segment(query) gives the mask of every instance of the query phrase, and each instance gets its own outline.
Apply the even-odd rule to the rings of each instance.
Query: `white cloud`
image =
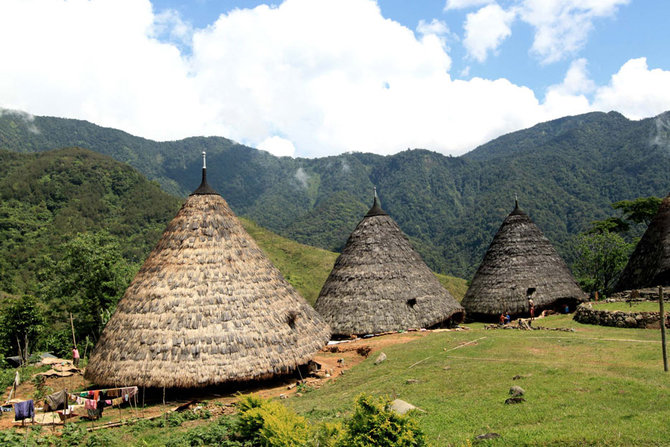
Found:
[[[435,19],[430,22],[427,22],[423,20],[420,20],[416,30],[421,36],[421,40],[425,43],[432,39],[437,39],[445,51],[449,52],[448,41],[451,40],[457,40],[457,36],[451,32],[445,22]]]
[[[292,142],[286,139],[282,138],[278,136],[273,136],[268,138],[267,138],[257,145],[258,149],[264,150],[276,156],[295,156],[295,147]]]
[[[552,63],[563,59],[581,49],[586,42],[589,33],[593,28],[593,23],[597,18],[612,17],[617,11],[619,6],[627,4],[630,0],[523,0],[519,7],[519,13],[522,20],[535,28],[535,34],[531,51],[537,55],[544,63]]]
[[[447,0],[445,5],[444,10],[459,9],[465,9],[484,5],[494,3],[495,0]]]
[[[505,39],[511,35],[511,30],[510,26],[516,15],[516,12],[512,10],[505,11],[497,4],[491,4],[480,9],[476,12],[467,14],[464,26],[465,30],[465,35],[463,43],[470,56],[482,63],[485,61],[489,52],[494,52]]]
[[[152,34],[157,38],[172,42],[184,50],[190,46],[194,30],[191,24],[183,20],[178,11],[169,9],[154,16]]]
[[[547,117],[555,117],[578,114],[596,110],[606,112],[614,110],[619,112],[631,119],[640,119],[660,114],[670,109],[670,71],[658,69],[649,69],[645,58],[637,58],[628,61],[613,75],[607,85],[597,86],[588,76],[586,59],[580,59],[573,61],[562,83],[549,88],[543,105]]]
[[[574,94],[591,93],[596,87],[594,82],[588,77],[587,64],[587,60],[583,57],[572,62],[562,83],[553,88],[563,94]]]
[[[632,117],[649,116],[670,108],[670,72],[648,68],[644,59],[632,60],[622,66],[607,86],[598,87],[589,82],[585,61],[575,61],[562,83],[549,89],[543,102],[528,88],[503,79],[453,80],[449,73],[452,62],[442,39],[447,29],[438,22],[423,23],[415,32],[383,17],[374,0],[287,0],[279,6],[231,11],[206,28],[189,31],[176,15],[156,17],[148,0],[4,0],[0,2],[0,41],[12,43],[4,46],[0,68],[0,107],[23,110],[39,115],[53,115],[84,119],[153,139],[173,139],[196,135],[220,135],[282,155],[319,156],[354,150],[386,154],[414,146],[457,155],[499,135],[573,112],[616,109]],[[166,42],[157,40],[157,34],[174,36]],[[188,54],[179,49],[188,43]]]
[[[152,37],[154,18],[149,1],[127,0],[66,1],[36,0],[5,0],[0,3],[0,41],[10,43],[3,46],[0,70],[0,98],[4,107],[29,111],[34,114],[76,117],[153,138],[175,138],[197,133],[227,133],[225,126],[210,126],[201,120],[208,112],[189,73],[188,64],[175,46],[158,42]]]
[[[308,182],[310,178],[310,176],[306,173],[302,167],[299,167],[296,171],[294,175],[294,177],[304,189],[308,189]]]
[[[451,34],[449,29],[445,22],[435,19],[434,18],[431,22],[427,22],[423,20],[420,20],[416,31],[423,35],[434,34],[440,36],[447,36]]]
[[[544,109],[549,116],[556,116],[573,115],[587,112],[592,110],[592,108],[587,95],[593,92],[596,87],[594,82],[588,78],[587,63],[586,59],[581,58],[573,61],[570,66],[561,84],[550,86],[547,91],[544,104]]]
[[[617,110],[634,120],[659,114],[670,109],[670,71],[658,69],[648,69],[646,58],[630,59],[623,65],[617,73],[612,76],[609,85],[598,88],[595,94],[594,105],[598,110]]]

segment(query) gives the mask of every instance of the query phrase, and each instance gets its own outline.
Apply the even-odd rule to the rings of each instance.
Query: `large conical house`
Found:
[[[532,299],[537,313],[545,309],[563,309],[567,303],[573,311],[577,303],[585,301],[585,295],[576,282],[564,261],[541,231],[519,207],[517,201],[514,209],[502,223],[471,282],[470,286],[462,302],[470,319],[485,320],[497,319],[504,312],[509,312],[513,316],[529,315],[529,297]]]
[[[670,286],[670,194],[662,202],[656,215],[651,222],[643,236],[637,245],[628,263],[620,276],[615,288],[620,291],[660,286]]]
[[[316,309],[330,325],[334,335],[344,336],[377,333],[455,324],[463,321],[464,315],[463,308],[440,283],[415,250],[411,247],[410,242],[390,216],[382,210],[375,192],[374,204],[352,233],[325,283],[315,304]]]
[[[244,229],[223,198],[207,185],[205,167],[203,167],[203,180],[200,186],[186,201],[175,217],[168,225],[162,237],[141,268],[118,304],[117,309],[104,329],[86,368],[86,378],[99,385],[113,386],[136,385],[150,387],[191,388],[264,378],[293,371],[300,365],[307,363],[317,351],[327,343],[331,331],[323,320],[283,277]]]

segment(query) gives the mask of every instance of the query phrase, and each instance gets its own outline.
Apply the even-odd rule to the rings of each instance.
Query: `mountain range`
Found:
[[[306,244],[337,251],[371,204],[375,185],[384,209],[394,218],[433,270],[466,278],[471,277],[502,220],[513,209],[515,197],[566,259],[571,260],[570,241],[574,235],[586,229],[591,221],[612,216],[611,202],[645,196],[665,196],[670,190],[670,112],[635,122],[615,112],[597,112],[558,119],[499,137],[458,158],[423,149],[406,150],[387,157],[368,153],[350,153],[315,159],[280,157],[219,137],[196,137],[170,142],[156,142],[80,120],[32,116],[18,112],[0,111],[0,149],[23,153],[39,152],[73,146],[86,148],[131,165],[170,194],[184,196],[196,188],[200,180],[201,152],[207,150],[208,182],[227,199],[233,210],[280,234]]]

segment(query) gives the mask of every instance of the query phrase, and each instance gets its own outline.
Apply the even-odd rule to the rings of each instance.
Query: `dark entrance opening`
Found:
[[[295,324],[297,316],[297,312],[293,311],[290,311],[287,317],[287,322],[291,329],[295,329]]]

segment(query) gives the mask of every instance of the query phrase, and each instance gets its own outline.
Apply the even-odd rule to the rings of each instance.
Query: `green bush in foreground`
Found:
[[[397,413],[389,408],[390,402],[386,399],[379,399],[372,396],[363,394],[358,397],[353,415],[344,421],[346,432],[343,440],[337,444],[337,447],[366,447],[370,446],[393,447],[417,447],[426,446],[425,438],[416,421],[409,417]]]
[[[238,427],[239,433],[242,439],[251,441],[255,445],[274,447],[298,447],[310,445],[311,438],[310,430],[305,419],[288,409],[277,401],[265,400],[257,396],[249,395],[242,398],[238,404],[240,412]]]
[[[358,397],[352,416],[344,419],[343,424],[323,423],[311,427],[305,419],[285,407],[277,401],[265,400],[253,395],[243,397],[238,404],[239,413],[238,434],[240,440],[250,442],[255,446],[283,447],[300,446],[325,447],[421,447],[426,446],[425,438],[417,423],[409,416],[399,415],[390,409],[388,399],[378,398],[363,394]]]

